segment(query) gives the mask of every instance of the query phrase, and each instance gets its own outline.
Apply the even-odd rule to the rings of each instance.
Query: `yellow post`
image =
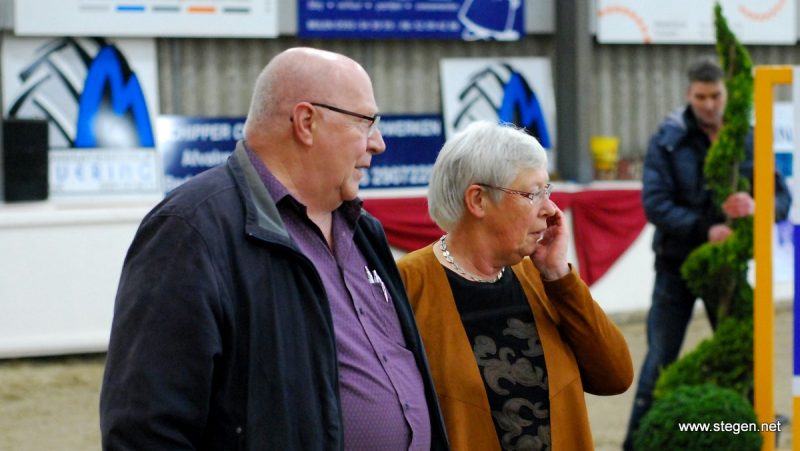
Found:
[[[797,420],[800,419],[800,393],[795,393],[793,400],[793,416],[791,424],[792,424],[792,440],[793,444],[792,447],[794,451],[800,451],[800,421]]]
[[[754,221],[754,249],[755,271],[754,306],[754,406],[759,424],[774,423],[774,318],[772,260],[772,236],[774,220],[774,171],[775,163],[773,145],[773,105],[774,101],[773,88],[775,84],[790,84],[792,80],[792,66],[760,66],[755,68],[755,112],[756,122],[754,136],[754,197],[756,206]],[[775,444],[774,432],[761,431],[764,441],[762,451],[773,451]],[[800,437],[793,435],[794,450],[800,449],[796,444],[800,441]]]

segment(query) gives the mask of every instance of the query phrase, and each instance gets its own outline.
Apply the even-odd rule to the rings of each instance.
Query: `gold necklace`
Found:
[[[450,252],[446,243],[446,239],[447,235],[443,235],[438,242],[444,259],[456,270],[456,272],[469,280],[482,283],[493,283],[499,281],[502,277],[504,273],[504,266],[499,272],[497,276],[491,279],[483,279],[463,269],[454,259]]]

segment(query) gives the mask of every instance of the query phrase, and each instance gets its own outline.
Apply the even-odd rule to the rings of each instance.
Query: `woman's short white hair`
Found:
[[[450,231],[461,219],[465,211],[464,194],[469,186],[476,183],[505,187],[512,183],[522,170],[547,168],[547,154],[539,142],[524,130],[511,124],[503,124],[487,121],[475,121],[446,142],[438,155],[433,168],[428,193],[429,215],[444,231]],[[497,202],[502,193],[492,190],[490,194]]]

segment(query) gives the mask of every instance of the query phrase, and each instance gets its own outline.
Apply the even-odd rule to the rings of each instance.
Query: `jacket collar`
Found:
[[[235,183],[244,201],[245,215],[245,231],[249,234],[268,241],[276,241],[293,247],[287,230],[272,198],[249,159],[243,142],[239,140],[233,153],[226,163],[231,172]]]
[[[250,159],[247,150],[243,141],[239,141],[227,164],[236,185],[244,200],[246,215],[245,221],[247,233],[269,241],[275,241],[295,247],[277,208],[276,203]],[[361,206],[363,202],[359,197],[354,200],[346,202],[338,208],[345,214],[345,218],[358,230],[358,222],[366,213]]]
[[[673,111],[665,118],[660,127],[660,133],[658,139],[658,144],[669,151],[674,150],[685,138],[695,136],[706,136],[699,126],[690,105],[684,107]]]
[[[686,111],[691,108],[688,106],[675,110],[669,113],[660,126],[661,131],[658,140],[658,144],[671,152],[685,136],[688,132],[689,126],[685,118]]]

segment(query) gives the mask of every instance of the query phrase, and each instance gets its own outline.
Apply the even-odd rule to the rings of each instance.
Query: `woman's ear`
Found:
[[[486,213],[486,204],[489,200],[487,190],[476,184],[471,184],[466,188],[464,195],[465,206],[467,212],[477,218],[483,218]]]
[[[298,141],[307,146],[313,145],[314,135],[314,131],[317,126],[317,121],[320,116],[316,114],[316,110],[307,102],[302,102],[295,105],[291,113],[290,120],[292,123],[292,130],[295,137]]]

